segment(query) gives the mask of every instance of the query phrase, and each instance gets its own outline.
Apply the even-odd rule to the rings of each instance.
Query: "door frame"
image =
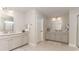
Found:
[[[40,36],[41,34],[40,39],[39,41],[38,35],[37,36],[37,40],[38,38],[37,43],[38,43],[42,41],[44,41],[44,19],[42,18],[39,19],[36,19],[36,24],[38,24],[37,22],[39,21],[37,20],[39,20],[41,24],[40,25],[42,27],[39,32],[40,32]],[[37,28],[39,28],[37,27],[38,25],[36,25],[36,27]],[[38,29],[37,29],[37,33],[38,34]],[[42,32],[41,33],[41,31],[42,31]]]
[[[77,15],[77,27],[76,38],[77,38],[76,41],[76,45],[79,49],[78,42],[78,38],[79,40],[78,34],[79,36],[78,32],[79,32],[78,28],[79,24],[78,26],[79,21],[78,18],[79,20],[79,15]]]

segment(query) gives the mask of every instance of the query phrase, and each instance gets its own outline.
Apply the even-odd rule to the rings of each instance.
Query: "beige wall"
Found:
[[[24,29],[25,21],[25,14],[21,12],[15,11],[14,12],[14,28],[15,32],[20,32]]]
[[[27,23],[24,24],[29,24],[30,28],[29,35],[29,44],[34,45],[36,44],[35,33],[35,10],[31,10],[26,13],[26,18],[25,22]]]
[[[61,16],[63,21],[65,24],[69,24],[69,14],[68,14]]]

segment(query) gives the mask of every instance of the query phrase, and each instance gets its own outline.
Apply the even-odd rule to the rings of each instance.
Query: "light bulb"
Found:
[[[58,16],[57,20],[61,20],[63,18],[59,17]]]
[[[56,21],[56,18],[52,18],[52,21]]]

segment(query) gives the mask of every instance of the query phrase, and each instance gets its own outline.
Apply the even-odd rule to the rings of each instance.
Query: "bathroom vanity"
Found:
[[[69,36],[68,32],[48,32],[46,36],[47,41],[48,40],[60,42],[64,43],[68,43],[68,34]]]
[[[13,13],[15,12],[8,12],[10,11],[6,8],[2,8],[2,10],[0,10],[0,51],[7,51],[12,50],[23,45],[27,44],[28,42],[28,31],[24,32],[21,31],[25,28],[23,28],[19,31],[20,30],[16,31],[16,26],[17,28],[19,27],[15,25],[18,24],[14,21],[18,19],[18,16]],[[19,20],[20,20],[20,19],[19,18]]]
[[[69,34],[69,24],[67,24],[64,22],[62,21],[65,19],[62,19],[53,21],[52,20],[48,20],[47,30],[46,35],[46,39],[48,40],[60,42],[69,44],[68,43],[69,41],[69,36],[68,38]]]
[[[23,33],[19,32],[21,33],[16,33],[4,34],[0,34],[0,51],[7,51],[12,50],[21,46],[28,44],[28,32]]]

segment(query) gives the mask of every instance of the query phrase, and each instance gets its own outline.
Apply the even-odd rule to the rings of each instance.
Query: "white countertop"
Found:
[[[6,39],[10,37],[14,37],[25,33],[28,34],[27,32],[29,31],[26,32],[22,33],[24,32],[19,32],[7,33],[0,33],[0,39]]]
[[[0,36],[4,36],[11,35],[15,35],[23,33],[24,32],[15,32],[11,33],[0,33]],[[25,31],[24,33],[26,33]]]

